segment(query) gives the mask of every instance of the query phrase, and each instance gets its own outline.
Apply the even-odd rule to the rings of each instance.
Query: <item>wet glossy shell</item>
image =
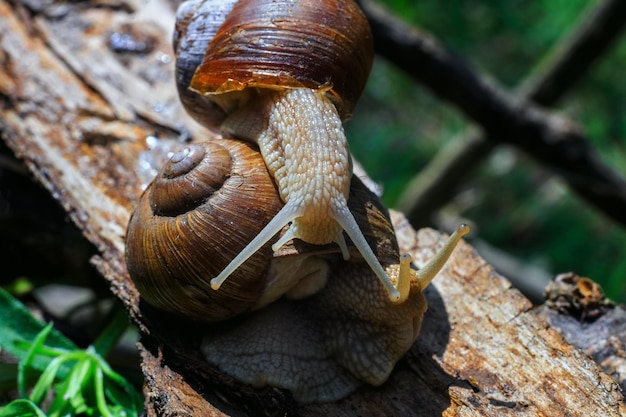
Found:
[[[175,154],[142,196],[138,207],[132,216],[127,233],[126,258],[129,272],[144,300],[159,309],[200,321],[223,320],[249,310],[254,305],[265,285],[265,276],[272,254],[270,242],[239,268],[219,291],[210,290],[209,280],[218,274],[229,262],[264,226],[281,209],[282,203],[258,151],[246,143],[228,140],[218,140],[189,146],[186,151]]]
[[[304,87],[316,89],[332,87],[329,92],[343,119],[349,117],[363,89],[370,71],[373,57],[372,37],[367,20],[355,3],[349,0],[305,0],[287,1],[265,0],[241,0],[235,4],[225,21],[209,44],[207,51],[191,82],[191,88],[203,94],[212,94],[239,91],[248,87],[271,88],[291,88]]]

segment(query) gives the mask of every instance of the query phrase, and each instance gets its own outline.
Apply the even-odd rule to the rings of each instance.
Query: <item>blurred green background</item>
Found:
[[[523,154],[510,147],[499,147],[465,182],[459,194],[444,208],[448,214],[474,223],[474,236],[520,259],[524,264],[538,267],[552,275],[570,270],[599,282],[611,298],[621,302],[626,301],[626,231],[578,199],[555,176]],[[435,35],[448,49],[460,55],[478,69],[488,74],[509,91],[514,91],[558,42],[566,38],[575,23],[598,1],[580,0],[486,0],[443,2],[436,0],[385,0],[385,6],[406,21]],[[367,88],[346,128],[352,151],[373,179],[384,188],[384,201],[392,208],[409,180],[427,164],[444,146],[467,137],[468,129],[475,131],[476,127],[451,105],[440,100],[382,58],[377,57]],[[626,65],[626,37],[622,37],[596,64],[582,81],[569,91],[554,109],[580,124],[606,163],[621,174],[626,175],[626,86],[623,80],[623,69]]]

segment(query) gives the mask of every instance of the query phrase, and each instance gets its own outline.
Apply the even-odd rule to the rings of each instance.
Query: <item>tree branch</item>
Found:
[[[525,80],[519,90],[519,96],[540,105],[547,106],[553,105],[563,97],[590,69],[597,59],[604,55],[621,35],[626,24],[626,3],[621,0],[606,0],[598,4],[594,4],[582,12],[579,21],[571,31],[564,36],[562,41],[551,50],[536,71]]]
[[[516,99],[507,94],[491,80],[476,71],[461,58],[446,50],[431,36],[405,24],[367,0],[361,0],[360,4],[368,17],[374,33],[377,51],[444,99],[454,104],[484,129],[487,140],[493,143],[509,143],[523,150],[562,177],[575,192],[605,214],[622,225],[626,225],[626,181],[604,164],[587,142],[585,135],[570,120],[549,113],[525,102],[529,99],[540,97],[544,100],[559,97],[555,92],[547,94],[541,84],[535,83],[540,90],[529,89],[528,96]],[[577,62],[583,57],[588,59],[602,48],[595,50],[587,46],[591,41],[590,34],[596,33],[595,24],[590,24],[571,47],[584,48],[585,53],[579,52],[571,55],[563,54],[563,58],[545,78],[553,82],[565,70],[567,62]],[[603,39],[613,38],[620,32],[626,12],[626,3],[612,0],[609,5],[600,8],[597,15],[605,18],[601,24],[614,26],[609,30],[604,31]],[[581,76],[585,67],[568,73],[569,84]],[[561,87],[552,91],[566,91]],[[475,151],[473,142],[471,152]]]

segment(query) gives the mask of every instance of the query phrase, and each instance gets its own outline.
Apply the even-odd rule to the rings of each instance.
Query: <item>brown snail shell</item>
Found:
[[[228,112],[246,100],[240,96],[234,100],[235,104],[215,96],[248,88],[267,88],[272,89],[297,88],[326,89],[342,119],[348,118],[364,88],[372,65],[374,53],[371,32],[366,18],[353,1],[329,0],[278,2],[271,0],[243,0],[239,1],[191,0],[182,4],[178,12],[173,46],[178,57],[176,67],[177,84],[183,103],[190,114],[203,125],[215,128]],[[213,100],[218,100],[223,109],[217,108]]]
[[[343,120],[349,116],[366,83],[371,67],[373,55],[372,35],[366,19],[356,4],[350,1],[326,0],[290,2],[277,2],[273,0],[238,1],[210,43],[202,63],[197,69],[190,86],[197,92],[218,94],[252,87],[276,89],[281,88],[328,88]]]
[[[150,304],[166,311],[202,321],[224,320],[252,308],[265,286],[265,277],[272,254],[269,244],[265,246],[238,269],[220,291],[212,291],[206,283],[225,266],[248,242],[250,234],[258,233],[283,205],[259,153],[248,143],[230,140],[219,140],[200,144],[191,144],[185,150],[175,154],[143,194],[139,205],[131,217],[127,234],[126,258],[129,272],[143,298]]]

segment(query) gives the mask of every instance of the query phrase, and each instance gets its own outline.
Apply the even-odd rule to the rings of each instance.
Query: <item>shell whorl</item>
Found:
[[[191,146],[174,156],[144,193],[138,207],[131,218],[127,235],[127,262],[129,271],[143,298],[160,309],[201,321],[223,320],[251,309],[259,298],[266,284],[265,276],[271,259],[271,251],[269,243],[248,260],[218,292],[209,288],[208,281],[222,269],[279,210],[283,204],[258,152],[250,145],[239,141],[219,140]],[[186,300],[184,309],[180,307],[181,300]]]
[[[212,195],[224,184],[232,167],[232,160],[227,149],[221,146],[205,146],[198,144],[192,144],[174,154],[154,181],[149,194],[150,206],[155,214],[162,216],[175,216],[186,212],[201,204],[204,200]],[[207,159],[207,147],[211,153],[211,157]]]

